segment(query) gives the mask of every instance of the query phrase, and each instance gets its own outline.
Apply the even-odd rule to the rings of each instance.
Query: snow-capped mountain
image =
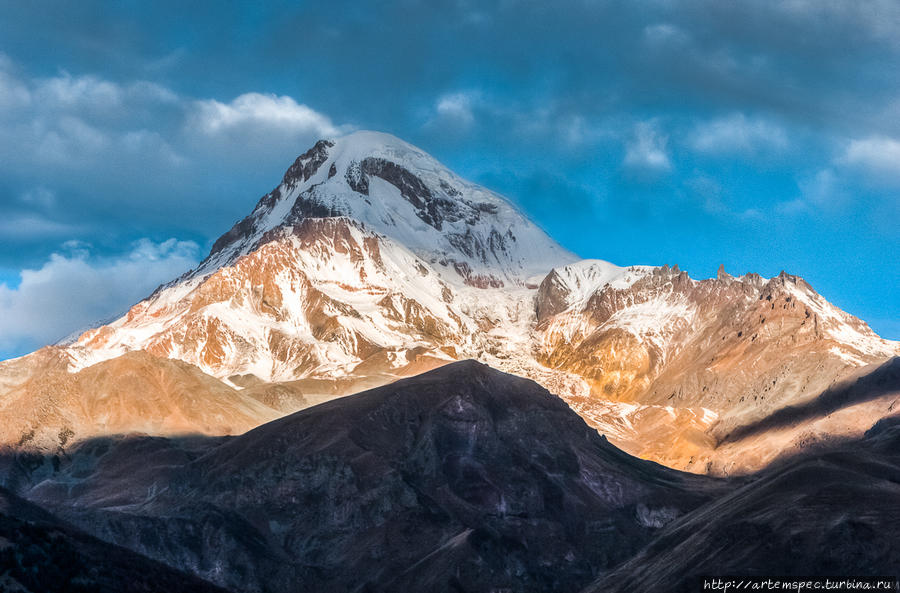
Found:
[[[154,358],[179,360],[223,382],[238,419],[205,424],[193,416],[189,426],[209,433],[247,424],[247,415],[258,411],[260,424],[278,413],[418,373],[454,360],[475,358],[500,369],[534,379],[563,398],[588,421],[629,452],[693,471],[729,471],[743,453],[734,446],[726,459],[715,448],[735,430],[786,407],[812,400],[834,383],[900,354],[900,344],[879,339],[864,323],[830,304],[801,279],[784,273],[768,280],[753,274],[735,278],[721,270],[717,278],[695,281],[677,267],[619,266],[599,260],[578,261],[500,196],[463,180],[418,149],[389,135],[362,131],[336,140],[320,140],[291,165],[278,187],[261,198],[252,212],[216,241],[207,259],[195,270],[161,288],[118,320],[86,332],[74,343],[0,365],[0,418],[9,428],[3,439],[15,442],[36,431],[49,437],[74,431],[76,440],[93,434],[82,416],[62,412],[46,415],[47,425],[15,414],[17,398],[40,410],[66,405],[37,378],[46,359],[74,376],[93,373],[98,364],[142,350],[154,356],[140,359],[142,377]],[[127,427],[133,393],[103,400],[122,409],[116,427]],[[167,387],[184,369],[161,369],[163,391],[186,397],[186,390]],[[875,403],[859,416],[858,428],[891,412]],[[751,458],[762,464],[778,452],[767,444]],[[183,418],[152,430],[185,429]],[[799,432],[783,438],[805,442]],[[94,384],[87,376],[78,385]]]
[[[233,262],[268,240],[268,233],[281,227],[294,225],[311,218],[345,217],[363,224],[369,230],[393,239],[433,266],[445,279],[479,287],[520,286],[531,276],[544,275],[555,266],[577,260],[576,256],[565,250],[525,217],[503,197],[462,179],[421,150],[387,134],[365,131],[359,131],[335,140],[321,140],[294,162],[285,174],[280,185],[261,198],[252,212],[216,241],[209,257],[195,273],[201,275]]]

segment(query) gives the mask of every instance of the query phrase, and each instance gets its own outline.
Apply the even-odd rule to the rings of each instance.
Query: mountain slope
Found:
[[[722,269],[715,279],[695,280],[676,267],[620,266],[598,260],[577,261],[497,195],[460,179],[423,152],[389,135],[361,132],[334,140],[322,140],[295,161],[278,187],[260,200],[253,212],[217,241],[207,259],[196,269],[156,291],[120,319],[82,334],[74,344],[0,364],[0,412],[6,400],[13,407],[22,384],[50,369],[77,372],[136,350],[188,363],[225,384],[206,383],[208,402],[233,391],[282,412],[416,374],[457,359],[476,358],[499,369],[534,379],[563,398],[590,423],[630,453],[696,472],[725,473],[750,469],[743,461],[773,459],[777,449],[743,456],[740,444],[720,447],[720,441],[738,427],[757,422],[787,406],[802,405],[867,366],[881,364],[900,353],[900,344],[880,339],[864,323],[831,305],[800,278],[783,273],[769,280],[753,274],[733,278]],[[70,399],[43,398],[40,417],[48,436],[68,429],[61,419],[71,416]],[[870,405],[853,424],[859,431],[878,420],[885,408]],[[15,446],[22,435],[10,433],[4,443]],[[262,413],[255,424],[272,418]]]
[[[470,362],[461,362],[380,388],[320,405],[267,424],[238,437],[188,442],[160,439],[123,439],[82,443],[53,471],[44,464],[14,464],[14,480],[23,494],[102,537],[236,590],[425,591],[465,590],[571,591],[588,583],[597,572],[625,560],[665,524],[721,493],[719,481],[680,473],[623,454],[585,424],[563,402],[534,383]]]
[[[800,278],[783,273],[768,280],[752,274],[737,279],[721,271],[716,279],[696,281],[675,267],[612,269],[606,264],[583,262],[553,272],[542,283],[537,299],[539,349],[538,360],[548,367],[582,376],[589,388],[567,398],[571,405],[630,452],[688,470],[728,472],[739,458],[718,458],[710,453],[719,439],[737,426],[756,421],[788,405],[798,405],[812,399],[862,366],[881,363],[900,353],[900,344],[880,339],[864,323],[828,303]],[[603,268],[593,274],[601,284],[585,290],[586,266]],[[869,426],[881,416],[869,416]]]
[[[292,380],[312,374],[327,376],[351,375],[365,361],[388,372],[414,361],[416,348],[423,351],[462,341],[474,328],[463,320],[449,284],[422,260],[389,238],[375,234],[358,223],[345,218],[307,219],[297,225],[272,232],[268,243],[197,282],[173,285],[133,308],[123,319],[84,334],[71,349],[78,368],[135,349],[143,349],[156,355],[182,359],[218,377],[249,373],[265,380]],[[381,365],[374,364],[373,357],[380,358]]]
[[[280,415],[277,411],[205,374],[195,367],[180,361],[155,357],[137,350],[74,373],[67,372],[64,368],[54,370],[42,368],[6,393],[0,403],[0,442],[22,448],[61,452],[79,440],[104,435],[133,433],[162,434],[237,434]]]

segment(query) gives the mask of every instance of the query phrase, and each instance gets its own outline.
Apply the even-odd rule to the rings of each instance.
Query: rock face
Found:
[[[722,482],[676,472],[623,454],[585,424],[564,402],[532,382],[495,371],[475,362],[461,362],[377,389],[310,408],[262,426],[239,437],[192,440],[124,438],[82,442],[56,465],[22,454],[7,462],[6,480],[31,499],[104,538],[237,591],[448,591],[573,591],[589,583],[598,573],[626,560],[665,525],[723,492]]]
[[[224,593],[224,590],[189,574],[179,572],[126,549],[103,542],[65,523],[38,507],[0,488],[0,590],[7,592],[24,592],[120,593],[124,591],[151,593],[161,591],[177,593]]]
[[[803,405],[831,388],[900,354],[900,344],[879,339],[864,323],[831,305],[800,278],[783,273],[768,280],[752,274],[733,278],[722,268],[714,279],[696,281],[676,267],[618,266],[599,260],[578,261],[527,220],[505,199],[461,179],[417,148],[384,134],[364,132],[319,142],[295,161],[276,188],[259,201],[252,213],[217,240],[208,258],[195,270],[161,288],[118,320],[84,333],[73,343],[0,364],[0,417],[13,419],[10,430],[0,430],[0,444],[17,447],[32,429],[45,434],[44,451],[80,417],[74,440],[111,431],[169,434],[185,430],[217,435],[260,424],[313,403],[374,387],[460,359],[475,358],[500,369],[533,379],[562,397],[593,426],[630,453],[694,472],[726,474],[758,468],[785,449],[801,449],[810,439],[845,434],[849,426],[856,436],[891,410],[884,401],[841,413],[852,422],[803,422],[771,439],[724,440],[737,428],[762,421],[785,407]],[[69,376],[112,361],[141,350],[161,360],[155,373],[186,378],[197,400],[187,422],[158,408],[156,425],[140,414],[108,424],[103,413],[92,430],[75,397],[56,398],[46,382],[54,376],[66,393],[80,393]],[[227,423],[217,416],[218,398],[242,411]],[[173,371],[166,358],[193,365],[202,375]],[[108,400],[121,410],[144,410],[145,403]]]
[[[310,219],[272,232],[263,246],[194,284],[179,284],[136,306],[121,320],[84,334],[70,350],[82,366],[135,349],[143,349],[155,355],[182,359],[218,377],[249,374],[267,380],[293,380],[310,376],[336,377],[383,373],[394,378],[408,365],[424,364],[418,360],[425,352],[449,362],[450,356],[440,353],[441,348],[462,342],[473,331],[453,302],[453,288],[417,256],[395,242],[365,229],[362,225],[345,218]]]
[[[893,418],[877,423],[860,441],[842,443],[817,453],[789,460],[762,472],[756,479],[689,515],[677,519],[662,529],[656,539],[635,557],[586,588],[586,592],[624,592],[640,590],[695,591],[703,589],[698,577],[705,575],[771,576],[780,575],[845,577],[855,575],[897,577],[900,564],[900,510],[896,503],[900,490],[900,420]]]
[[[717,279],[694,281],[685,272],[664,267],[648,270],[622,269],[614,276],[599,274],[605,285],[591,293],[571,280],[585,277],[584,271],[550,274],[539,292],[537,310],[545,314],[538,326],[541,345],[538,358],[545,366],[582,376],[590,385],[589,393],[568,397],[572,406],[630,452],[684,469],[724,473],[745,469],[739,450],[717,451],[717,444],[738,426],[759,421],[787,406],[804,404],[864,366],[882,363],[898,353],[898,344],[879,339],[864,323],[829,304],[801,279],[784,273],[767,281],[755,275],[735,278],[723,273]],[[888,411],[872,409],[864,416],[868,423],[858,423],[858,435]]]

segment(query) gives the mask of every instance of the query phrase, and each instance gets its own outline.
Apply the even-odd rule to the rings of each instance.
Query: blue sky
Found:
[[[507,195],[560,242],[581,255],[621,263],[678,264],[696,278],[711,277],[720,263],[731,273],[800,274],[832,302],[867,321],[884,337],[900,338],[900,4],[895,2],[763,1],[526,2],[520,1],[254,3],[18,2],[0,0],[0,330],[0,358],[21,354],[117,313],[201,258],[215,239],[277,183],[287,166],[316,139],[363,128],[390,132],[425,149],[460,174]]]

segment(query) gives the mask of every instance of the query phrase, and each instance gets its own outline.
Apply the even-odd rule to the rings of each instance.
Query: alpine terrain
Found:
[[[720,475],[754,471],[777,458],[837,438],[858,438],[879,419],[894,414],[896,384],[876,385],[879,368],[900,353],[900,344],[878,338],[865,323],[833,306],[801,278],[785,273],[769,279],[751,273],[734,277],[721,268],[716,278],[696,280],[674,265],[621,267],[600,260],[582,260],[556,243],[501,196],[462,179],[422,151],[390,135],[358,132],[333,140],[321,140],[294,161],[277,187],[262,197],[250,213],[219,238],[199,267],[159,288],[117,321],[88,330],[71,343],[50,346],[21,358],[0,363],[0,440],[10,448],[62,455],[89,438],[132,433],[161,436],[239,434],[287,413],[463,359],[476,359],[498,369],[533,379],[565,400],[586,421],[627,452],[690,472]],[[861,392],[863,396],[839,398],[834,393]]]

